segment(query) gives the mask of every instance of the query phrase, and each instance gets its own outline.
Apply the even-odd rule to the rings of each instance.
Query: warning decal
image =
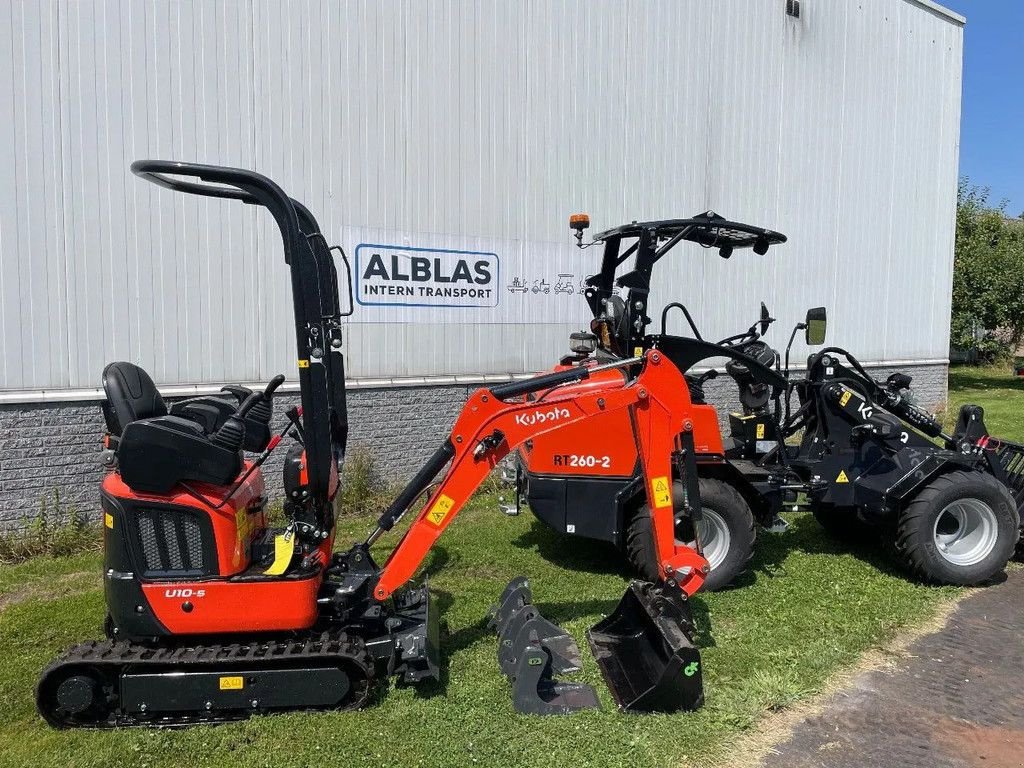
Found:
[[[654,503],[656,508],[662,508],[667,506],[671,506],[672,502],[669,479],[665,476],[653,478],[652,483]]]
[[[850,482],[848,477],[844,470],[841,470],[835,481],[837,483],[848,483]]]
[[[442,494],[437,500],[426,516],[427,520],[434,525],[439,527],[448,515],[454,505],[454,500],[449,496]]]

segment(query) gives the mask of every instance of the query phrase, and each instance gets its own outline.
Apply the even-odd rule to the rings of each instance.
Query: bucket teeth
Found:
[[[498,660],[501,671],[512,681],[513,703],[517,711],[528,714],[565,714],[582,709],[600,707],[592,686],[554,680],[553,675],[580,671],[582,664],[582,655],[576,641],[564,630],[543,617],[532,601],[532,594],[527,579],[520,577],[511,581],[490,611],[488,626],[498,633]]]

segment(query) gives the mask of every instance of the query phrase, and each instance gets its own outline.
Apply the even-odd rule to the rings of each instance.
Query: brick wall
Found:
[[[52,503],[57,496],[63,509],[72,507],[85,516],[94,516],[98,508],[98,486],[101,479],[100,440],[105,428],[98,402],[0,405],[0,529],[17,531],[38,515],[43,503]],[[349,390],[348,397],[351,429],[349,449],[366,448],[374,458],[378,469],[392,480],[405,480],[426,460],[446,434],[473,388],[466,386],[429,387]],[[914,390],[921,404],[931,409],[945,403],[948,370],[944,364],[900,368],[914,376]],[[734,384],[724,376],[707,384],[706,393],[726,421],[728,412],[739,407]],[[286,447],[282,445],[264,467],[270,493],[275,497],[281,490],[281,465]],[[282,414],[298,400],[296,395],[278,397],[276,430],[283,426]],[[870,373],[883,380],[893,369],[873,368]]]

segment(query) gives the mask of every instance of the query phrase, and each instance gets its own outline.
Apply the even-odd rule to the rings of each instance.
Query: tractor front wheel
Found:
[[[756,536],[753,515],[748,504],[734,487],[720,480],[709,478],[700,478],[699,485],[703,518],[698,531],[704,556],[712,567],[703,587],[704,591],[717,591],[730,585],[748,566],[753,553]],[[647,580],[656,581],[661,579],[654,541],[650,507],[645,503],[637,509],[628,522],[626,534],[626,554],[633,567]],[[684,488],[677,480],[673,485],[673,502],[676,513],[676,542],[692,546],[696,542],[692,522],[683,516]]]
[[[942,584],[971,586],[986,582],[1002,570],[1013,555],[1019,533],[1019,519],[1015,504],[1007,489],[992,476],[981,472],[961,470],[939,476],[925,487],[901,513],[898,520],[897,548],[909,569],[922,580]]]

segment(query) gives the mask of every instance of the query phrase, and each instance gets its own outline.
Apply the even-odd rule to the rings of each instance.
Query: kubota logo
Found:
[[[546,411],[536,410],[532,413],[518,414],[515,418],[516,424],[523,426],[531,426],[560,420],[571,416],[570,410],[557,407]]]

